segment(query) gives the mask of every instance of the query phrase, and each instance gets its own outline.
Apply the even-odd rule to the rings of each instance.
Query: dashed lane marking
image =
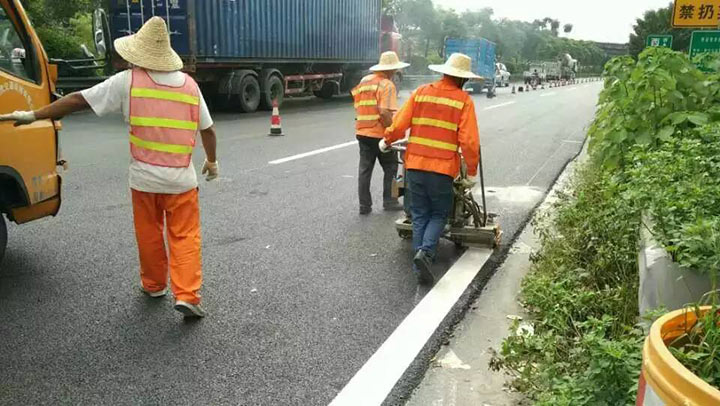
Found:
[[[271,165],[276,165],[312,156],[339,149],[358,144],[356,140],[323,148],[318,149],[311,151],[275,160],[267,162]]]

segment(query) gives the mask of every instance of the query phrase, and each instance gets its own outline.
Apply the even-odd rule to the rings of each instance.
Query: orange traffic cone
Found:
[[[279,109],[277,100],[273,100],[273,107],[271,119],[270,136],[282,136],[284,135],[282,131],[281,122],[281,118],[279,113]]]
[[[516,94],[516,89],[515,85],[513,85],[512,90],[512,94]]]

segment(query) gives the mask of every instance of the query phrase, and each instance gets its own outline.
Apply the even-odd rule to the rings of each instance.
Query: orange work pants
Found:
[[[132,198],[135,230],[139,253],[141,282],[147,291],[154,292],[166,289],[169,271],[172,291],[176,299],[197,305],[200,301],[199,291],[202,283],[201,235],[199,206],[197,189],[176,195],[141,192],[133,189]],[[165,244],[165,223],[167,227],[167,238],[169,246],[169,262]]]

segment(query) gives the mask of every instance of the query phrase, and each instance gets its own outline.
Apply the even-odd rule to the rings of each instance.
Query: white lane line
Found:
[[[580,144],[584,144],[584,141],[570,140],[564,140],[560,142],[565,143]]]
[[[584,86],[583,84],[583,88],[587,88],[591,86],[589,84],[585,84]]]
[[[365,406],[381,405],[397,382],[451,309],[488,259],[493,251],[489,249],[469,249],[463,255],[403,321],[334,399],[329,406],[354,406],[360,403]]]
[[[541,97],[547,97],[557,95],[557,93],[555,92],[549,92],[551,93],[546,93],[539,96]]]
[[[323,153],[357,144],[357,140],[315,150],[295,155],[288,157],[275,160],[267,162],[272,165],[280,164]]]
[[[515,101],[511,101],[509,102],[503,103],[490,106],[484,108],[483,110],[490,110],[506,106],[511,105],[516,103]]]
[[[568,88],[567,91],[573,91],[579,89],[576,87],[571,87],[573,88]]]

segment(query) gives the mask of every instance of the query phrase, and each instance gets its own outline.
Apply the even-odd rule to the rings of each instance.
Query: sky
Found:
[[[477,10],[487,7],[494,9],[496,18],[505,18],[528,21],[550,17],[560,20],[562,25],[569,23],[575,25],[569,38],[606,42],[627,43],[636,19],[642,16],[646,10],[666,7],[671,0],[433,0],[436,5],[461,11],[468,9]]]

